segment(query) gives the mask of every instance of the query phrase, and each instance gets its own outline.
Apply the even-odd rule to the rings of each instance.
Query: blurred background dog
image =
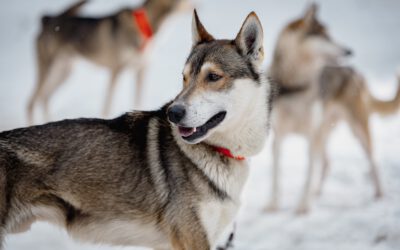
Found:
[[[83,57],[110,70],[111,76],[103,109],[103,116],[108,116],[119,74],[129,66],[136,74],[135,106],[139,106],[149,50],[149,43],[167,18],[180,10],[191,10],[188,0],[147,0],[137,8],[124,8],[111,15],[95,18],[78,16],[80,10],[87,1],[83,0],[74,4],[58,15],[52,16],[44,15],[41,20],[42,27],[36,42],[37,66],[38,73],[36,87],[28,105],[28,118],[29,124],[33,124],[33,115],[35,104],[40,101],[42,105],[46,122],[50,120],[48,107],[51,96],[70,75],[73,61],[78,57]]]
[[[277,87],[277,96],[273,104],[272,125],[274,131],[273,148],[273,168],[271,201],[266,210],[273,211],[278,208],[279,190],[279,168],[280,148],[283,140],[289,133],[297,133],[305,136],[308,143],[308,168],[305,182],[299,204],[297,208],[297,213],[303,213],[308,212],[316,161],[322,160],[322,168],[320,181],[317,193],[321,193],[322,185],[328,170],[329,162],[326,150],[328,137],[335,124],[340,120],[345,120],[365,152],[369,162],[371,177],[374,184],[376,198],[382,197],[382,189],[378,170],[373,155],[373,147],[370,134],[369,115],[375,112],[386,114],[396,113],[400,107],[400,86],[397,91],[397,96],[391,101],[379,101],[371,95],[363,78],[351,68],[340,66],[340,60],[352,54],[351,50],[335,42],[325,26],[317,19],[318,5],[311,4],[307,9],[302,17],[289,23],[279,35],[268,74]]]

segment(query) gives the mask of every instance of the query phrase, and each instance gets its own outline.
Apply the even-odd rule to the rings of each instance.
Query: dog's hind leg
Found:
[[[370,137],[369,124],[368,117],[360,117],[360,115],[356,115],[354,120],[350,124],[351,129],[356,138],[358,139],[366,155],[369,162],[370,168],[370,174],[375,187],[375,198],[380,198],[383,194],[379,174],[377,166],[375,163],[372,150],[371,135]]]
[[[327,121],[322,125],[320,130],[317,132],[319,132],[316,139],[316,150],[318,150],[318,158],[321,162],[321,173],[319,181],[316,192],[316,195],[319,196],[322,194],[324,184],[330,167],[329,162],[329,160],[327,152],[327,145],[328,137],[330,133],[330,130],[332,126],[336,121],[334,121],[327,119]]]
[[[323,148],[321,149],[322,155],[321,154],[322,160],[321,173],[316,193],[317,196],[321,196],[326,178],[330,168],[328,156],[326,150],[326,140],[322,146]]]
[[[279,203],[279,181],[280,173],[279,169],[280,165],[280,147],[281,149],[282,136],[276,133],[274,136],[272,148],[273,151],[272,178],[271,195],[269,203],[265,209],[265,211],[270,212],[276,211],[278,209]]]
[[[108,89],[106,95],[105,103],[103,109],[103,117],[107,117],[109,115],[112,103],[112,99],[114,94],[118,78],[119,72],[120,74],[121,68],[119,67],[117,67],[111,70],[111,76]]]
[[[302,195],[298,206],[296,210],[296,214],[304,214],[308,212],[309,210],[309,205],[311,197],[311,190],[315,168],[315,163],[317,158],[321,155],[319,150],[320,148],[318,141],[318,134],[315,134],[315,136],[312,132],[309,136],[309,149],[308,147],[309,152],[308,156],[309,160],[306,178],[305,181],[303,188]]]

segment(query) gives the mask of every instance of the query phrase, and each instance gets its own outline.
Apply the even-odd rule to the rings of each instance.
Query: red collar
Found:
[[[221,147],[213,146],[213,148],[214,150],[222,155],[226,156],[226,157],[241,161],[246,159],[245,158],[244,156],[234,156],[229,149]]]
[[[146,10],[143,8],[138,8],[140,9],[133,10],[132,13],[133,21],[136,26],[137,26],[140,33],[143,39],[143,44],[141,45],[141,49],[142,49],[146,46],[147,42],[151,39],[153,35],[153,31],[151,26],[149,20]]]

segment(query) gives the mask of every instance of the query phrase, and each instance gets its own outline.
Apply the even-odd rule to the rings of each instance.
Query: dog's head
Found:
[[[328,61],[337,60],[343,57],[351,55],[352,51],[348,48],[337,43],[332,39],[328,32],[327,27],[317,18],[318,6],[313,2],[306,10],[302,17],[288,24],[282,33],[279,41],[282,46],[281,50],[283,50],[287,53],[302,53],[303,57],[314,60],[318,60],[323,62]]]
[[[232,129],[239,130],[235,126],[244,121],[252,106],[260,91],[261,79],[259,68],[263,58],[263,30],[260,22],[254,11],[248,15],[235,39],[231,40],[218,40],[208,33],[200,21],[195,10],[193,17],[192,26],[192,35],[193,45],[183,70],[183,89],[167,110],[169,120],[179,132],[180,136],[188,143],[197,143],[212,136],[217,131],[226,131]],[[266,109],[261,111],[267,113]]]

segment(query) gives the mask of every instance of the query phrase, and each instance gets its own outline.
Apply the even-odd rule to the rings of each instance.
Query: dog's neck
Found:
[[[236,122],[220,131],[215,131],[210,137],[205,140],[205,143],[214,146],[222,147],[230,150],[234,156],[248,157],[253,156],[260,152],[264,145],[268,132],[269,101],[267,100],[270,90],[266,80],[261,80],[260,88],[256,95],[252,97],[253,102],[250,102],[245,114],[241,117]]]
[[[143,5],[143,7],[147,13],[152,29],[154,33],[157,32],[160,27],[166,18],[176,9],[177,1],[178,0],[147,0]]]
[[[214,149],[215,146],[229,149],[233,156],[240,156],[247,157],[252,156],[260,152],[265,143],[268,131],[269,105],[270,87],[265,80],[262,80],[256,95],[250,97],[255,101],[249,102],[246,114],[242,114],[237,118],[241,122],[236,122],[230,127],[224,128],[224,131],[214,132],[206,141],[196,144],[189,144],[184,141],[175,126],[171,125],[172,133],[177,144],[184,154],[206,174],[220,189],[225,191],[233,200],[238,200],[240,196],[242,188],[248,175],[247,161],[224,156]],[[164,107],[164,114],[169,104]]]

